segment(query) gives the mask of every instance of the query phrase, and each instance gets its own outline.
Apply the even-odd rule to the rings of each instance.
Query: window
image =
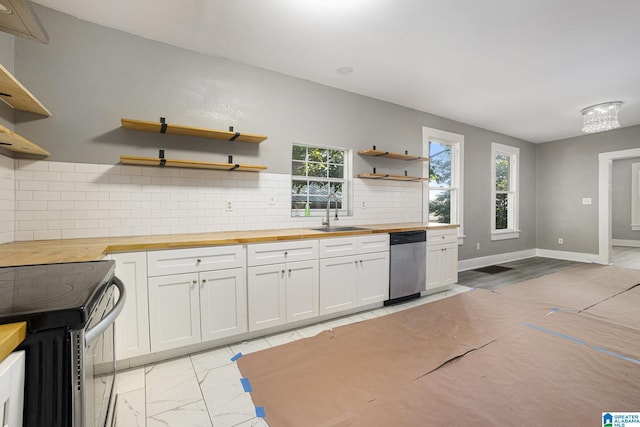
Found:
[[[632,163],[632,187],[632,211],[631,224],[632,230],[636,231],[640,231],[640,163]]]
[[[519,204],[518,195],[518,166],[519,148],[515,147],[492,143],[492,229],[491,240],[498,240],[519,238],[518,219]]]
[[[348,214],[348,201],[349,183],[347,178],[349,175],[350,151],[346,149],[293,144],[292,151],[292,167],[291,204],[292,216],[303,216],[310,215],[315,212],[326,212],[327,202],[331,196],[331,210],[336,208],[344,215]]]
[[[430,161],[424,165],[429,170],[424,172],[429,179],[424,200],[428,200],[423,220],[432,223],[460,224],[459,235],[463,237],[462,226],[462,206],[463,196],[462,192],[463,152],[464,137],[461,135],[429,128],[423,128],[424,156],[429,157]]]

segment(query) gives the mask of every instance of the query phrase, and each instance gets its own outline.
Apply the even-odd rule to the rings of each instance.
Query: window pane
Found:
[[[330,164],[328,166],[328,171],[329,175],[327,175],[331,178],[343,178],[344,176],[344,168],[342,165]]]
[[[429,190],[429,222],[438,223],[444,223],[449,224],[451,220],[451,192],[447,190]]]
[[[342,209],[342,194],[343,184],[341,183],[331,183],[330,188],[331,193],[332,193],[336,196],[331,198],[331,208],[335,208],[337,202],[338,208],[338,209]]]
[[[326,209],[327,198],[329,193],[329,182],[309,182],[309,204],[311,209]]]
[[[510,191],[510,185],[509,181],[510,177],[510,156],[504,155],[496,155],[496,191]]]
[[[344,151],[340,150],[328,150],[328,157],[327,161],[331,163],[342,164],[344,163]]]
[[[307,147],[303,146],[295,145],[293,145],[292,152],[292,160],[300,160],[305,161],[306,159],[306,151]]]
[[[301,176],[306,176],[305,163],[300,161],[292,161],[292,175]]]
[[[508,229],[508,194],[496,194],[496,230],[501,230]]]
[[[308,176],[319,177],[327,177],[327,165],[323,163],[313,163],[309,162],[307,166],[308,172]]]
[[[327,151],[329,150],[319,148],[309,147],[308,148],[308,160],[311,162],[318,162],[325,163],[327,160]]]
[[[429,166],[429,183],[430,187],[447,186],[451,186],[451,174],[452,170],[451,155],[452,153],[450,145],[442,144],[437,142],[429,141],[429,155],[430,159]]]

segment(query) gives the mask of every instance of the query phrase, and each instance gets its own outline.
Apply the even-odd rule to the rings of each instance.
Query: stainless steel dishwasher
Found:
[[[385,301],[385,305],[392,304],[410,299],[419,297],[421,291],[425,290],[426,284],[426,231],[421,230],[417,231],[397,232],[390,233],[390,285],[389,300]]]

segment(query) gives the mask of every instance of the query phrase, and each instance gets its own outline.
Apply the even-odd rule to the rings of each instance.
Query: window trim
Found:
[[[423,127],[423,157],[429,157],[429,141],[431,140],[451,145],[453,157],[452,172],[452,191],[455,192],[455,204],[452,193],[452,211],[454,210],[453,206],[455,205],[455,212],[452,213],[452,222],[458,225],[458,245],[464,244],[464,193],[463,189],[464,185],[464,135],[427,127]],[[428,182],[423,187],[423,223],[428,225],[429,217],[428,204],[430,187]],[[429,177],[429,161],[423,162],[423,176]]]
[[[515,239],[520,237],[519,220],[519,166],[520,148],[496,143],[491,143],[491,207],[490,211],[491,225],[491,241],[501,240]],[[496,155],[504,155],[510,157],[510,175],[509,179],[510,187],[509,193],[513,194],[512,198],[514,207],[509,210],[509,219],[511,223],[509,228],[502,230],[496,230]]]
[[[343,175],[344,179],[324,177],[315,177],[309,176],[305,178],[309,181],[324,182],[341,182],[343,190],[342,195],[342,208],[338,210],[340,216],[352,216],[352,208],[353,180],[351,175],[352,167],[352,154],[353,150],[350,148],[299,142],[292,142],[289,158],[291,164],[293,162],[292,153],[294,145],[321,149],[336,150],[344,151]],[[310,217],[319,217],[326,215],[326,208],[320,209],[314,209],[310,208]],[[295,210],[290,206],[291,217],[304,217],[304,209],[295,216]],[[291,169],[289,182],[290,190],[295,177],[299,177],[299,175],[294,175]],[[291,205],[292,199],[290,198],[289,204]]]
[[[640,163],[632,163],[631,166],[631,196],[632,207],[631,220],[631,227],[633,231],[640,231]]]

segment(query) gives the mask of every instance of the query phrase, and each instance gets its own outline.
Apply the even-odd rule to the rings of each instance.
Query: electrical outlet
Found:
[[[480,250],[480,244],[481,243],[477,242],[476,247],[477,250]]]
[[[558,244],[563,245],[564,243],[564,242],[563,238],[558,238]]]
[[[276,203],[275,195],[273,194],[271,194],[269,198],[269,205],[275,205]]]
[[[225,211],[229,212],[233,211],[233,202],[231,200],[227,200],[225,204]]]
[[[365,209],[365,201],[362,201],[361,204],[361,209]]]
[[[592,198],[588,197],[584,197],[586,198],[582,198],[582,205],[591,205],[592,203]]]

